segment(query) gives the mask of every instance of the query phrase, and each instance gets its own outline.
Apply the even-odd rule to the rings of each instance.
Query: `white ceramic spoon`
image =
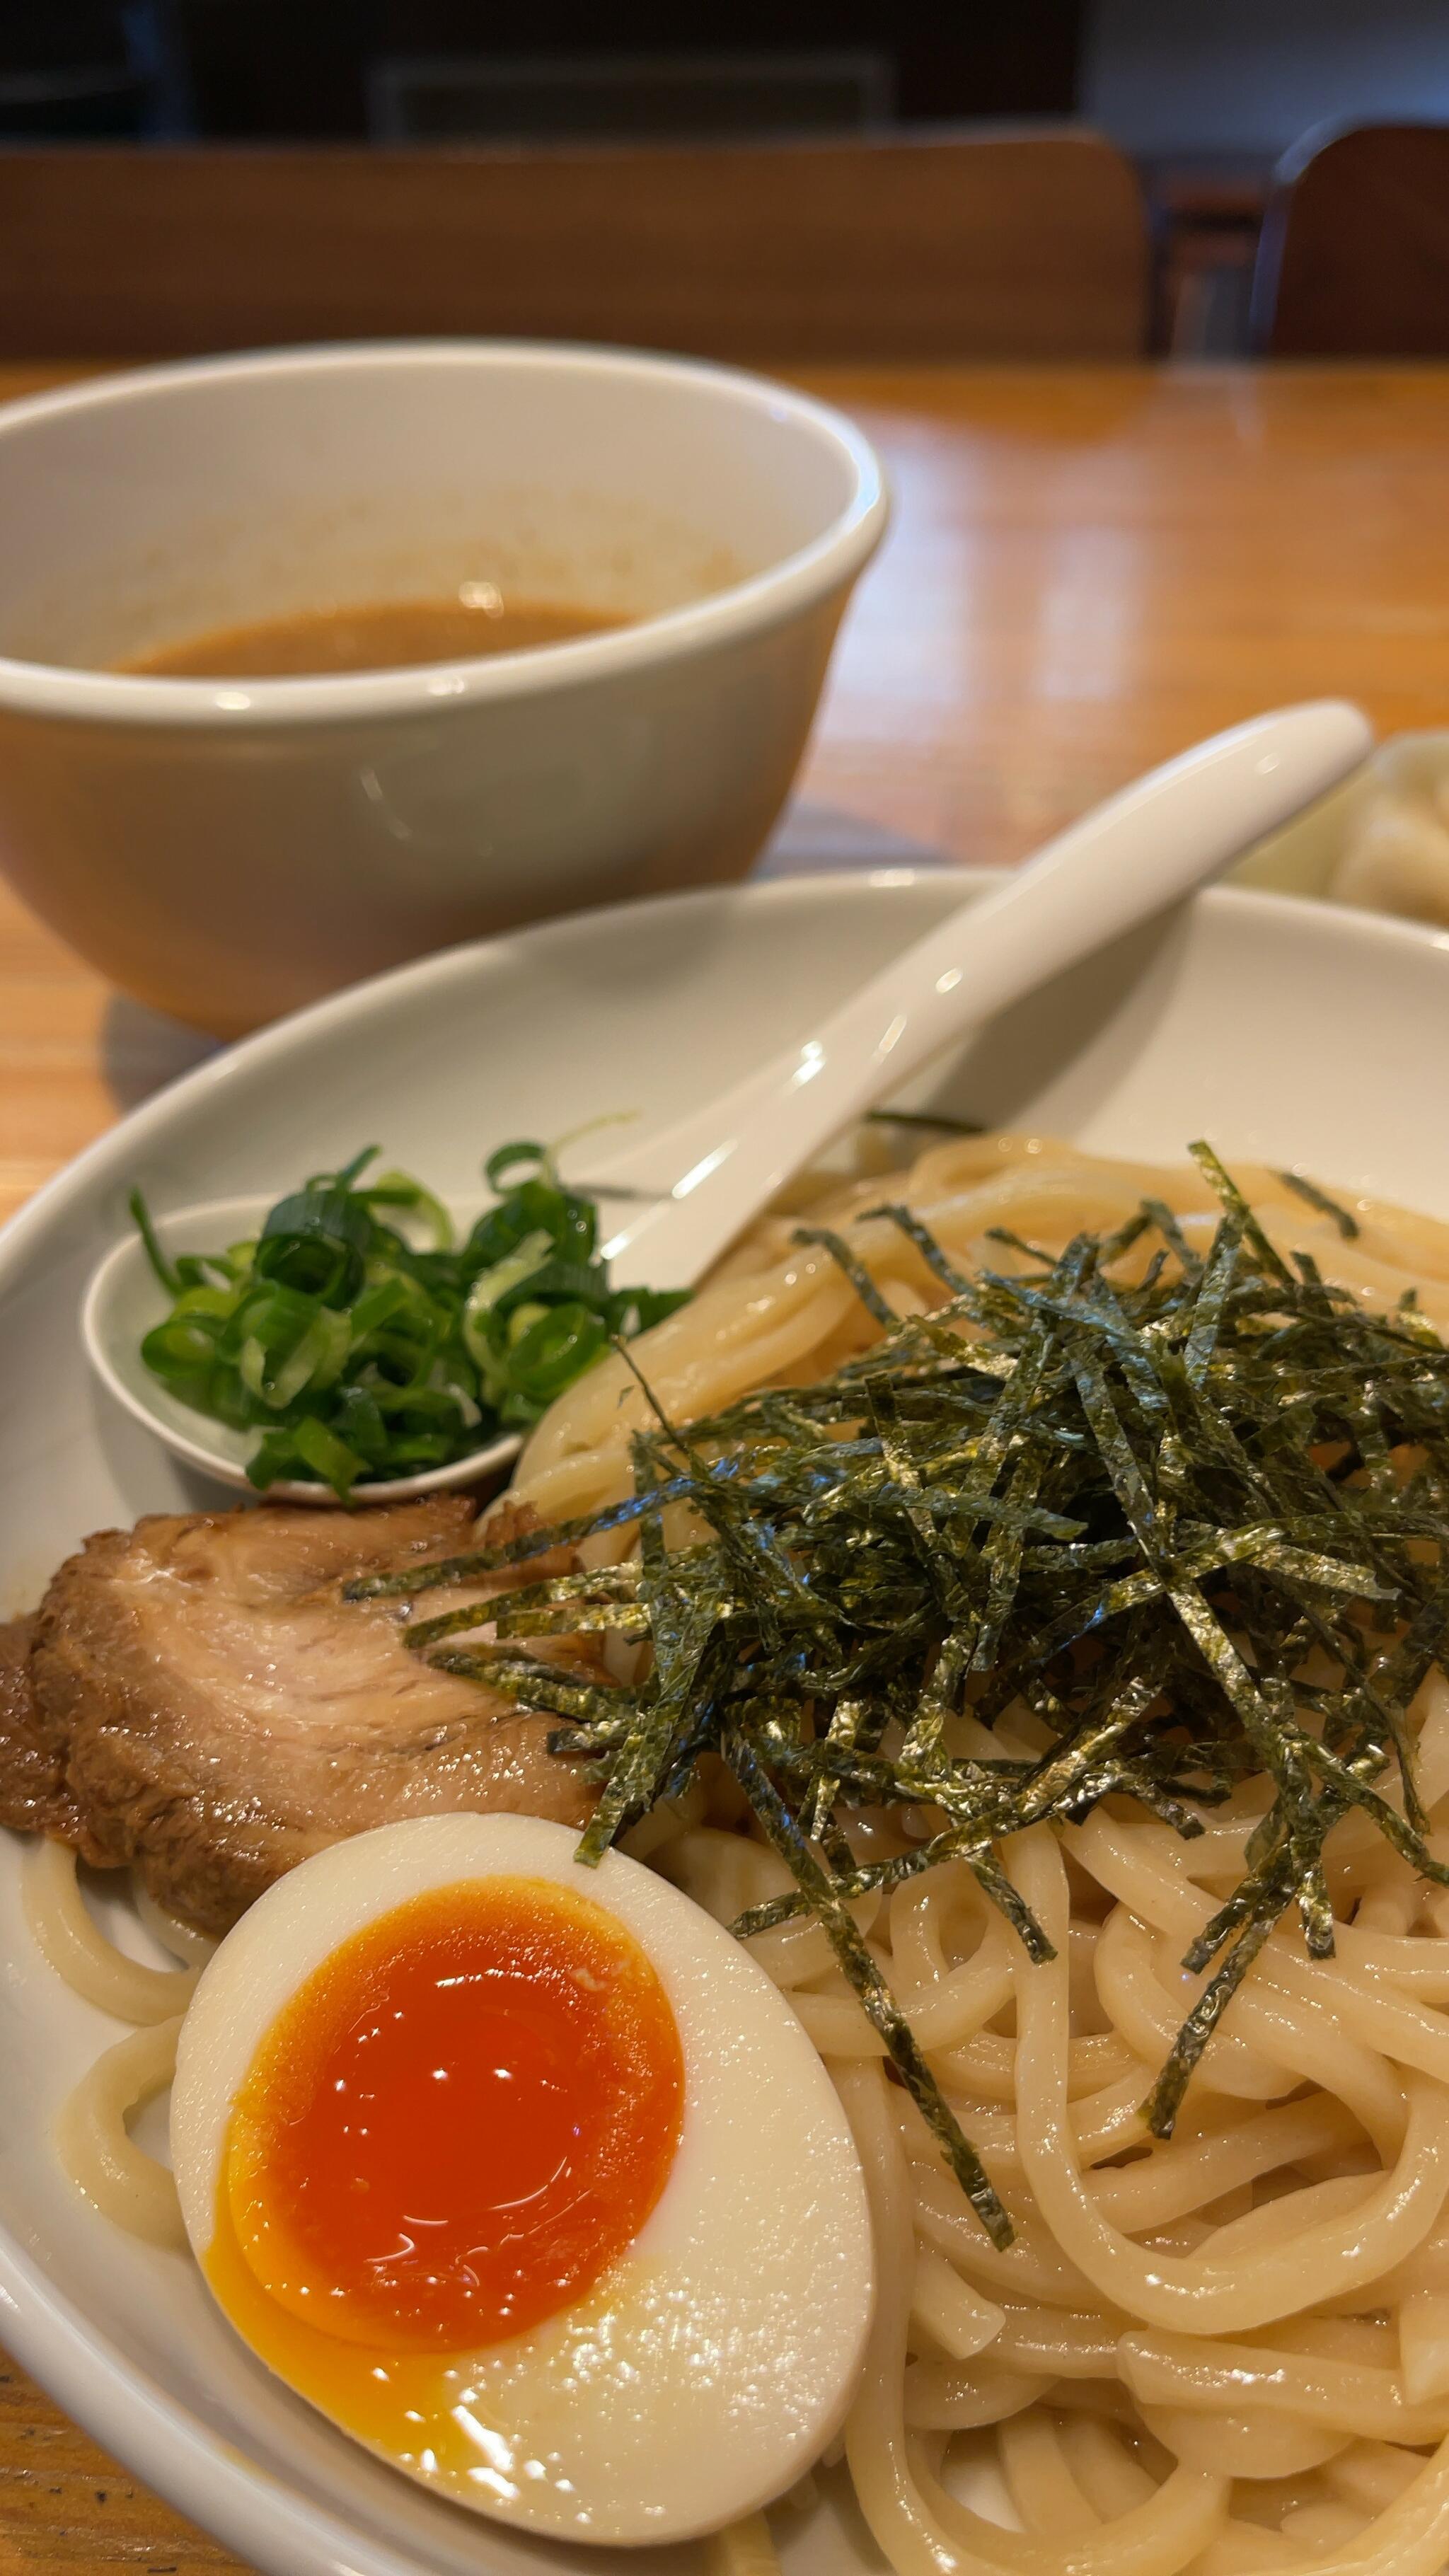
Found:
[[[611,1261],[627,1260],[629,1274],[661,1288],[692,1286],[781,1185],[832,1139],[973,1028],[1193,890],[1359,765],[1373,746],[1372,728],[1360,710],[1339,700],[1280,709],[1215,736],[1145,775],[1063,832],[991,890],[955,911],[818,1025],[724,1095],[637,1147],[598,1161],[598,1185],[648,1193],[652,1202],[620,1214],[602,1250]]]
[[[1367,718],[1346,702],[1324,701],[1271,713],[1210,739],[1134,783],[1052,841],[994,890],[963,905],[815,1028],[729,1092],[642,1145],[599,1162],[590,1179],[642,1202],[621,1213],[603,1248],[637,1280],[658,1287],[691,1286],[782,1183],[832,1139],[945,1048],[1058,973],[1188,894],[1356,767],[1373,745]],[[168,1307],[135,1235],[115,1247],[94,1272],[82,1308],[82,1337],[94,1370],[111,1394],[177,1455],[222,1483],[249,1491],[244,1465],[256,1435],[231,1432],[176,1403],[142,1366],[138,1343]],[[166,1249],[210,1251],[255,1232],[271,1201],[256,1197],[168,1213],[157,1225]],[[522,1444],[512,1433],[441,1469],[355,1487],[356,1500],[398,1500],[467,1484],[510,1463]],[[327,1504],[336,1499],[320,1485],[291,1483],[271,1487],[271,1498]]]

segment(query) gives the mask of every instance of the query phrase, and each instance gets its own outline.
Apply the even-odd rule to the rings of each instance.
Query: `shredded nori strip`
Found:
[[[1410,1304],[1377,1315],[1274,1246],[1217,1156],[1192,1147],[1224,1210],[1205,1255],[1153,1200],[1110,1236],[1079,1236],[1057,1257],[1017,1244],[1022,1269],[963,1275],[912,1211],[885,1207],[945,1299],[927,1314],[897,1318],[839,1235],[805,1227],[796,1239],[828,1250],[882,1332],[874,1345],[817,1385],[760,1391],[681,1431],[662,1413],[633,1440],[634,1496],[594,1516],[350,1589],[399,1598],[410,1644],[447,1669],[558,1716],[554,1750],[582,1761],[602,1792],[579,1853],[589,1863],[709,1756],[726,1764],[796,1889],[739,1917],[739,1938],[813,1915],[980,2218],[999,2245],[1010,2226],[849,1909],[951,1858],[970,1868],[1034,1960],[1052,1955],[1001,1854],[1008,1838],[1040,1822],[1066,1830],[1106,1797],[1125,1798],[1192,1838],[1208,1809],[1254,1779],[1270,1791],[1238,1885],[1182,1963],[1207,1981],[1143,2109],[1150,2131],[1170,2135],[1190,2074],[1277,1923],[1295,1912],[1310,1956],[1331,1955],[1335,1931],[1322,1855],[1331,1828],[1356,1807],[1422,1876],[1444,1886],[1413,1778],[1409,1706],[1449,1631],[1449,1350]],[[409,1598],[636,1521],[641,1550],[623,1565],[529,1584],[470,1610],[411,1621]],[[650,1644],[637,1687],[534,1662],[519,1639],[595,1631]],[[910,1849],[857,1860],[851,1819],[873,1809],[906,1813]],[[983,1752],[983,1733],[1023,1706],[1051,1741],[1038,1756]],[[1355,1222],[1311,1183],[1285,1178],[1347,1234]],[[486,1645],[444,1642],[483,1617],[495,1627]],[[683,1504],[692,1536],[672,1543],[662,1516]]]
[[[912,1112],[895,1109],[874,1109],[863,1113],[863,1123],[970,1138],[978,1137],[988,1132],[982,1122],[943,1113]]]
[[[1362,1230],[1353,1215],[1312,1181],[1291,1171],[1284,1171],[1276,1176],[1317,1212],[1331,1218],[1343,1240],[1355,1240]]]

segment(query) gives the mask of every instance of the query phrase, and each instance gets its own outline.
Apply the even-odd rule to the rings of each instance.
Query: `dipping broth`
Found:
[[[217,678],[313,676],[424,665],[549,646],[617,628],[630,620],[577,606],[507,601],[491,583],[467,583],[452,597],[372,602],[304,611],[208,631],[125,660],[116,667],[133,676]]]

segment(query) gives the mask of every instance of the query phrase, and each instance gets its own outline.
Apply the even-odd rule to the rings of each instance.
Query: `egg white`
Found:
[[[513,1815],[413,1819],[359,1836],[310,1859],[265,1893],[228,1936],[203,1974],[181,2032],[171,2112],[172,2153],[187,2236],[200,2262],[213,2246],[230,2110],[261,2042],[298,1987],[342,1944],[380,1915],[431,1889],[493,1874],[556,1881],[615,1915],[650,1958],[676,2018],[685,2067],[681,2144],[659,2202],[630,2249],[581,2303],[526,2333],[476,2353],[431,2356],[409,2368],[416,2431],[407,2450],[373,2439],[326,2406],[345,2431],[452,2501],[539,2533],[620,2545],[681,2540],[718,2528],[779,2496],[819,2455],[839,2428],[858,2378],[873,2305],[873,2252],[863,2173],[834,2087],[789,2006],[748,1952],[688,1897],[641,1865],[611,1851],[596,1871],[579,1868],[569,1828]]]

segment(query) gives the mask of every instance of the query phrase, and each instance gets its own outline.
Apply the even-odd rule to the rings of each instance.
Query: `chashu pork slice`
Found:
[[[97,1534],[58,1570],[37,1616],[0,1633],[0,1821],[56,1834],[102,1865],[138,1864],[151,1895],[190,1924],[220,1934],[280,1875],[318,1849],[374,1826],[430,1811],[513,1811],[581,1824],[593,1795],[572,1767],[547,1751],[554,1720],[427,1664],[408,1650],[404,1602],[346,1602],[342,1588],[352,1577],[455,1553],[469,1544],[474,1508],[462,1497],[353,1512],[276,1508],[145,1518],[132,1530]],[[561,1569],[555,1553],[496,1581],[494,1588]],[[467,1596],[434,1591],[427,1612]]]

